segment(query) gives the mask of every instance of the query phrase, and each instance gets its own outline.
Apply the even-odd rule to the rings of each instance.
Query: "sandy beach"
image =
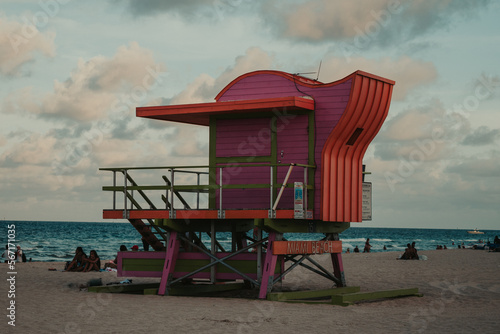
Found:
[[[429,258],[425,261],[397,261],[398,252],[343,254],[345,274],[349,286],[360,286],[362,292],[417,287],[424,297],[411,297],[359,303],[349,306],[298,304],[223,297],[185,297],[94,293],[79,290],[78,286],[95,278],[101,278],[104,284],[124,280],[112,272],[71,273],[61,271],[64,263],[46,262],[17,263],[15,275],[10,275],[7,264],[1,264],[4,277],[1,287],[3,314],[0,332],[5,333],[182,333],[247,333],[289,331],[316,333],[460,333],[497,332],[500,327],[500,254],[479,250],[451,249],[419,252]],[[292,271],[282,284],[277,284],[273,290],[324,289],[333,287],[331,282],[317,275],[299,269]],[[15,302],[15,327],[9,325],[9,309],[11,301]],[[134,282],[156,282],[160,279],[132,278]],[[316,256],[321,263],[328,265],[329,256]],[[58,271],[48,271],[54,267]]]

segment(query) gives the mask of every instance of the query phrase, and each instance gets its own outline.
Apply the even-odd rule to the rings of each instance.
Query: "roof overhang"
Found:
[[[309,97],[300,97],[292,96],[288,97],[246,100],[192,104],[186,104],[166,106],[160,106],[140,107],[136,108],[136,116],[160,120],[192,124],[209,126],[210,116],[216,116],[229,114],[266,112],[273,113],[287,111],[285,112],[310,111],[314,110],[314,100]]]

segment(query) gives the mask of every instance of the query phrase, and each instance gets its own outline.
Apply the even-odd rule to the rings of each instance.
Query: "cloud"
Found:
[[[363,42],[365,47],[376,45],[382,46],[394,45],[411,40],[428,32],[445,28],[451,25],[456,17],[470,17],[475,15],[481,10],[487,8],[491,1],[487,0],[474,1],[470,0],[373,0],[368,3],[363,0],[316,0],[298,1],[295,5],[277,0],[263,2],[262,13],[268,25],[278,35],[292,40],[310,42],[337,41],[345,41],[356,43],[355,39],[361,37],[369,40]]]
[[[377,158],[398,163],[402,160],[424,162],[437,161],[441,159],[448,159],[456,153],[458,144],[471,133],[471,127],[469,119],[459,113],[447,110],[439,99],[432,99],[426,103],[403,110],[396,115],[387,119],[376,138],[374,148],[374,154]]]
[[[271,68],[274,60],[274,57],[258,47],[250,47],[244,55],[236,57],[234,64],[226,69],[215,79],[207,74],[201,74],[180,93],[175,96],[170,100],[171,104],[175,104],[196,103],[213,101],[215,97],[226,85],[239,76],[251,71]]]
[[[394,60],[388,57],[376,60],[359,57],[355,57],[348,59],[331,56],[323,61],[319,80],[323,82],[328,82],[337,80],[357,70],[361,70],[375,74],[396,81],[393,92],[393,100],[403,100],[410,92],[419,87],[433,82],[437,77],[437,71],[433,63],[413,59],[407,56],[403,56],[398,59]]]
[[[446,170],[447,172],[459,174],[462,179],[473,181],[477,181],[477,178],[500,178],[500,175],[498,171],[498,167],[500,164],[500,157],[492,157],[488,158],[473,158],[466,161],[460,162],[450,166]]]
[[[109,113],[113,113],[115,117],[120,114],[122,118],[147,98],[148,91],[161,80],[160,76],[166,70],[163,64],[155,62],[152,52],[139,46],[136,42],[132,42],[128,45],[120,47],[112,58],[97,56],[88,61],[80,60],[68,79],[63,82],[55,81],[53,92],[40,99],[34,98],[30,88],[26,88],[12,94],[7,100],[5,109],[15,113],[20,110],[35,114],[41,117],[88,122],[110,117]]]
[[[54,57],[56,53],[54,44],[55,34],[50,32],[40,32],[37,27],[25,20],[23,24],[14,20],[10,20],[0,14],[0,74],[7,75],[14,75],[19,74],[22,68],[27,64],[34,61],[38,52],[48,57]]]
[[[247,14],[249,8],[256,8],[261,1],[259,0],[191,0],[187,1],[183,0],[171,0],[167,1],[161,0],[127,0],[127,9],[132,16],[138,17],[159,15],[165,13],[170,13],[174,15],[179,15],[187,20],[198,19],[215,21],[219,21],[238,12]],[[117,0],[111,0],[115,3],[119,3]]]
[[[480,126],[471,133],[465,137],[462,143],[463,145],[476,146],[480,146],[494,144],[500,137],[500,129],[491,129],[486,126]]]
[[[184,15],[190,15],[192,11],[203,6],[209,6],[214,4],[214,0],[192,0],[188,1],[182,0],[171,0],[167,1],[161,0],[127,0],[129,11],[134,15],[140,16],[147,15],[154,15],[163,12],[176,12],[180,13]]]

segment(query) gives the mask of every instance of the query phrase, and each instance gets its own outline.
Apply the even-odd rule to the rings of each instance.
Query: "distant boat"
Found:
[[[475,229],[471,231],[467,231],[467,233],[472,234],[484,234],[484,232],[480,231],[476,228]]]

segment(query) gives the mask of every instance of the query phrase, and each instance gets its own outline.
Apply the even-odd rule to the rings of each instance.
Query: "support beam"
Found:
[[[268,292],[272,291],[273,279],[278,255],[274,255],[272,251],[272,245],[276,238],[277,232],[270,232],[269,234],[266,254],[262,276],[262,279],[260,287],[259,298],[261,299],[265,299]]]
[[[331,256],[332,264],[334,272],[334,276],[340,281],[336,282],[338,287],[345,287],[346,285],[346,280],[345,278],[343,265],[342,258],[342,254],[340,253],[332,253]],[[339,237],[337,233],[333,233],[331,236],[327,236],[333,240],[339,240]]]
[[[168,240],[168,245],[166,251],[166,256],[158,294],[163,295],[168,294],[167,286],[172,275],[174,271],[180,244],[180,243],[177,237],[177,232],[174,231],[170,233]]]

